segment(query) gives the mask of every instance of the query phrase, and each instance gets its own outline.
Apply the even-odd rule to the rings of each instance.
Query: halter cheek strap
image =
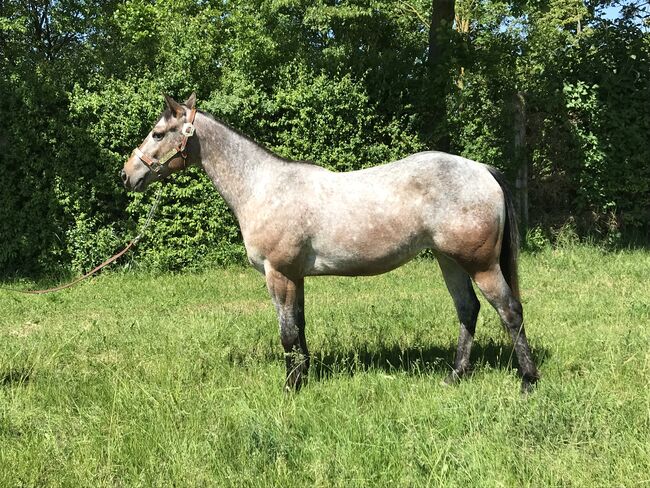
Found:
[[[178,154],[180,154],[184,162],[183,167],[186,167],[187,163],[187,154],[185,150],[189,138],[193,136],[195,132],[194,121],[196,113],[196,108],[192,108],[187,122],[183,124],[181,131],[182,136],[183,136],[180,144],[163,155],[160,159],[156,159],[144,153],[139,147],[134,150],[135,155],[156,174],[159,175],[160,171],[166,166],[168,162]]]

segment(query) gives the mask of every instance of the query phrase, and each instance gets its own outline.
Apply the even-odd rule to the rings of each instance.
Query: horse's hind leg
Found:
[[[304,279],[290,279],[276,270],[268,268],[265,271],[267,286],[277,312],[279,323],[280,336],[285,355],[286,373],[285,389],[289,390],[293,389],[299,390],[306,381],[309,364],[309,355],[305,337],[304,298]]]
[[[455,261],[441,255],[438,260],[447,287],[453,299],[460,325],[458,345],[454,363],[454,368],[444,380],[446,384],[452,384],[456,382],[471,369],[470,356],[480,304],[473,289],[470,277]]]
[[[498,265],[494,266],[486,271],[474,273],[474,280],[486,298],[497,311],[502,321],[512,338],[519,365],[519,371],[522,377],[522,392],[529,392],[539,377],[527,340],[523,323],[523,311],[520,301],[514,296],[503,275]]]

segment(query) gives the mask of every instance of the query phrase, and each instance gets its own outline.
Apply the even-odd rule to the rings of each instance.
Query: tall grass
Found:
[[[370,278],[315,278],[307,280],[307,338],[314,358],[309,385],[297,395],[282,394],[284,367],[275,316],[261,276],[246,268],[215,269],[196,274],[160,275],[109,273],[63,293],[36,297],[0,293],[0,486],[497,486],[649,486],[650,478],[650,254],[639,250],[606,254],[591,247],[574,247],[523,255],[521,272],[526,328],[543,377],[533,395],[521,397],[509,341],[491,307],[483,301],[473,355],[475,374],[454,388],[440,385],[453,360],[457,336],[456,317],[435,261],[417,261],[386,275]]]

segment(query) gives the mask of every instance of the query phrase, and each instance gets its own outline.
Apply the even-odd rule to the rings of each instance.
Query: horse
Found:
[[[532,390],[539,377],[525,333],[518,283],[518,257],[519,237],[513,201],[500,172],[489,166],[454,155],[434,151],[420,152],[390,163],[352,172],[332,172],[313,163],[285,160],[209,114],[196,109],[196,94],[192,94],[183,104],[164,94],[166,107],[152,130],[127,160],[120,175],[127,190],[142,192],[153,182],[160,181],[192,164],[202,167],[237,219],[250,264],[263,275],[277,314],[280,338],[285,354],[287,391],[299,390],[307,380],[310,358],[305,335],[304,282],[306,276],[331,275],[354,276],[383,274],[400,266],[429,248],[437,259],[460,322],[459,338],[453,367],[443,384],[454,384],[471,371],[470,356],[480,305],[472,281],[498,313],[514,344],[523,393]]]

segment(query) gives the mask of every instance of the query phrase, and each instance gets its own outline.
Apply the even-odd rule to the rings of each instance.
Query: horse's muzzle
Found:
[[[137,181],[133,182],[129,176],[123,168],[120,172],[120,177],[123,183],[123,186],[129,191],[134,191],[139,192],[143,190],[144,177],[140,177]]]

